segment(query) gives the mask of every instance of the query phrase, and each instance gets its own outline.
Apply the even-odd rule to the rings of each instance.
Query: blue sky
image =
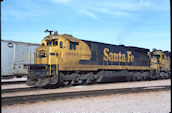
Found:
[[[1,25],[2,31],[1,38],[5,40],[24,41],[22,42],[40,43],[43,37],[47,36],[49,34],[43,32],[47,29],[52,30],[57,30],[59,34],[70,34],[80,39],[95,41],[113,44],[120,45],[118,44],[123,44],[127,46],[133,46],[147,48],[151,50],[154,48],[171,51],[170,18],[170,0],[4,0],[1,4]]]

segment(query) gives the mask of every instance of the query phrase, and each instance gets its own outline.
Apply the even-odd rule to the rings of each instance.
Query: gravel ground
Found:
[[[4,97],[14,96],[31,95],[39,94],[56,93],[66,92],[83,91],[93,90],[110,89],[124,88],[139,87],[153,86],[166,85],[171,85],[171,80],[169,79],[167,80],[163,80],[147,81],[131,82],[124,82],[118,83],[102,84],[92,85],[82,86],[84,85],[76,86],[68,87],[53,89],[48,89],[35,91],[23,92],[2,94],[1,96]]]
[[[2,108],[2,113],[169,113],[171,109],[171,104],[170,102],[171,98],[170,91],[159,91],[157,92],[136,93],[129,94],[113,95],[106,96],[88,97],[78,98],[72,99],[58,100],[42,102],[26,104],[21,104],[3,107]]]

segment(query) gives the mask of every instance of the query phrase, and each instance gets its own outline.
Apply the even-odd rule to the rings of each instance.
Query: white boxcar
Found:
[[[21,42],[6,40],[1,40],[1,77],[19,76],[22,76],[27,74],[27,70],[24,66],[24,64],[34,64],[35,62],[36,48],[39,47],[39,44],[37,44]]]

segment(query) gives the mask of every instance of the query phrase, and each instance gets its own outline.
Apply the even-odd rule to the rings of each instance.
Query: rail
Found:
[[[141,87],[129,88],[113,89],[100,90],[84,91],[71,92],[57,93],[43,94],[33,95],[17,96],[7,97],[3,97],[1,98],[2,106],[9,105],[18,104],[31,103],[39,101],[55,100],[58,99],[66,99],[82,97],[95,96],[107,95],[116,94],[121,94],[138,93],[145,92],[160,91],[164,91],[169,90],[171,89],[171,85],[167,85],[165,86],[157,86]]]

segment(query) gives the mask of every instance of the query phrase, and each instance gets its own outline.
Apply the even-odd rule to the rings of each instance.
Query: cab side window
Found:
[[[166,56],[162,55],[162,59],[165,59],[165,57]]]
[[[76,50],[76,43],[74,42],[70,42],[70,50]]]
[[[63,48],[63,43],[64,42],[60,41],[60,48]]]

